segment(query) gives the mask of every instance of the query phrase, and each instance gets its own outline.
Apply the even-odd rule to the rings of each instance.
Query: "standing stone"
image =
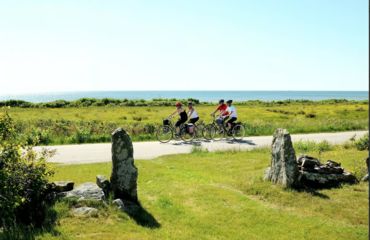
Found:
[[[115,199],[118,198],[125,200],[133,201],[137,202],[137,181],[138,173],[137,169],[134,164],[133,153],[133,146],[130,137],[122,128],[117,128],[112,134],[112,171],[110,180],[111,184],[111,189],[113,192],[113,196]]]
[[[285,129],[277,129],[274,134],[272,144],[272,153],[271,166],[267,171],[265,175],[265,179],[281,185],[289,188],[295,186],[297,183],[298,173],[299,173],[297,164],[296,157],[289,132]]]

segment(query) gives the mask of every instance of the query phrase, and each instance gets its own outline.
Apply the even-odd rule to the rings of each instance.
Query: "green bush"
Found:
[[[356,148],[361,151],[365,150],[369,150],[369,134],[367,134],[365,135],[359,139],[354,142]]]
[[[294,144],[294,148],[295,148],[297,152],[304,153],[315,151],[320,152],[318,153],[322,152],[329,151],[333,149],[333,147],[329,142],[325,140],[318,143],[314,141],[302,141],[302,140],[295,143]]]
[[[39,154],[32,150],[32,145],[27,144],[27,139],[22,138],[17,134],[14,122],[6,112],[0,119],[0,211],[0,227],[8,229],[18,225],[20,223],[26,225],[40,226],[43,222],[47,211],[47,207],[51,200],[48,187],[48,179],[53,173],[47,165],[46,160],[52,153],[46,150]]]

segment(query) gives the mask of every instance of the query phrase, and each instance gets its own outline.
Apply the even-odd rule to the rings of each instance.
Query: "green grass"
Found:
[[[349,239],[368,239],[368,185],[364,183],[340,188],[313,192],[302,192],[287,190],[262,180],[263,172],[270,162],[270,154],[268,149],[262,149],[245,152],[222,152],[208,153],[195,149],[192,154],[175,155],[163,157],[152,160],[139,160],[135,163],[139,170],[138,189],[139,198],[143,206],[160,224],[160,228],[150,228],[139,225],[129,216],[110,207],[101,206],[99,216],[95,218],[77,218],[69,214],[68,203],[60,202],[55,206],[59,220],[52,233],[45,232],[41,235],[36,235],[37,239],[204,239]],[[55,166],[56,174],[52,180],[74,180],[77,184],[88,181],[94,181],[97,174],[110,175],[111,163],[99,163],[99,164]],[[369,154],[365,151],[359,151],[354,148],[347,149],[337,146],[326,148],[320,154],[320,160],[332,159],[341,162],[346,170],[355,171],[360,166],[363,170],[365,166],[364,158]],[[317,156],[316,147],[310,146],[307,153]]]
[[[121,126],[128,130],[134,141],[155,140],[155,128],[162,123],[162,119],[174,111],[174,107],[162,106],[134,106],[102,106],[95,107],[41,108],[11,108],[9,111],[12,117],[16,120],[19,131],[27,135],[37,136],[43,145],[77,143],[109,142],[111,132],[116,128]],[[329,132],[355,130],[366,130],[368,126],[368,102],[337,102],[304,102],[260,103],[254,105],[252,102],[237,105],[239,119],[245,124],[247,136],[270,135],[279,127],[288,129],[292,133]],[[214,110],[216,106],[206,105],[199,105],[197,109],[202,120],[207,123],[211,121],[210,113]]]

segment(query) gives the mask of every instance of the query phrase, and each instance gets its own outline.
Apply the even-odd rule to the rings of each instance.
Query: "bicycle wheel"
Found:
[[[245,135],[245,129],[243,125],[239,124],[238,124],[234,126],[232,130],[232,135],[234,139],[235,140],[239,141],[242,140]]]
[[[169,126],[166,125],[159,127],[156,133],[157,140],[162,143],[166,143],[170,141],[173,137],[173,129]]]
[[[203,136],[203,130],[205,126],[203,125],[205,124],[198,124],[200,125],[196,125],[195,128],[195,138],[202,138]]]
[[[203,137],[207,140],[211,140],[214,139],[215,136],[217,131],[216,127],[212,124],[209,124],[207,125],[203,128],[202,133]]]
[[[193,140],[195,136],[195,132],[194,129],[192,133],[191,133],[188,131],[187,126],[181,126],[180,131],[180,136],[183,141],[188,142]]]

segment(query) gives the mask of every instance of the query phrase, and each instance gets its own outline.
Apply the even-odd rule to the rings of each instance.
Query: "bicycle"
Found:
[[[189,142],[193,140],[195,136],[195,129],[193,124],[181,124],[180,126],[180,130],[178,135],[174,133],[176,133],[176,129],[171,120],[169,119],[164,119],[163,121],[163,125],[158,128],[156,132],[156,136],[158,141],[162,143],[166,143],[170,141],[175,138],[180,138],[185,142]]]
[[[203,121],[199,121],[199,123],[196,123],[194,124],[195,138],[199,139],[199,138],[203,137],[203,130],[205,126],[205,123],[204,125]]]
[[[214,115],[213,118],[213,122],[205,126],[202,133],[204,138],[208,140],[213,140],[217,138],[224,138],[228,136],[231,136],[234,140],[238,141],[242,140],[245,135],[245,128],[242,124],[241,122],[233,123],[230,129],[227,129],[224,122],[221,126],[216,121],[216,119]]]

